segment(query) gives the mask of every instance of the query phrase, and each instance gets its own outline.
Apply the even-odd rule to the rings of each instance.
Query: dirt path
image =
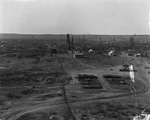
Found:
[[[41,104],[33,106],[29,106],[23,107],[17,110],[17,109],[6,117],[5,116],[4,120],[15,120],[15,118],[28,112],[31,112],[44,109],[53,107],[53,106],[57,107],[62,105],[66,105],[69,113],[70,117],[71,120],[76,120],[75,116],[74,115],[70,106],[71,104],[78,103],[89,102],[93,102],[99,100],[106,100],[119,99],[119,98],[131,96],[135,94],[136,93],[128,93],[124,94],[116,95],[105,97],[101,97],[86,99],[79,100],[73,101],[69,101],[66,93],[65,85],[67,78],[67,74],[66,74],[60,78],[64,80],[64,81],[62,85],[62,90],[64,99],[65,100],[58,103],[51,103],[47,101],[47,103],[43,104]],[[143,80],[140,81],[145,81],[145,86],[142,90],[137,92],[137,94],[139,94],[147,92],[149,89],[149,84],[147,84],[146,79],[144,75],[143,73]],[[66,73],[63,69],[61,64],[60,62],[61,68],[64,72],[65,73]],[[108,84],[107,86],[106,84],[105,87],[109,88]],[[138,71],[141,73],[142,73],[142,71]],[[99,78],[101,76],[100,74]],[[59,58],[58,59],[59,61]]]
[[[111,91],[112,93],[113,89],[109,86],[109,83],[105,80],[102,77],[102,74],[98,74],[98,79],[102,81],[100,81],[102,83],[102,85],[105,88],[105,90],[107,90],[108,92]],[[101,78],[102,78],[102,79]]]
[[[67,78],[67,74],[64,70],[63,68],[63,66],[61,62],[60,62],[58,57],[57,56],[60,66],[61,66],[61,70],[65,72],[63,73],[65,73],[65,77],[64,75],[61,79],[63,80],[62,89],[65,103],[67,107],[69,114],[68,112],[70,119],[71,120],[76,120],[75,116],[74,116],[70,106],[68,100],[66,93],[65,85]]]

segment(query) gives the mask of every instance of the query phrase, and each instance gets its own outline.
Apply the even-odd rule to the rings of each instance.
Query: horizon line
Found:
[[[145,34],[147,33],[143,34],[142,33],[138,34],[137,33],[131,34],[106,34],[108,33],[103,34],[89,33],[71,33],[67,32],[69,33],[0,33],[1,35],[4,34],[8,34],[21,35],[64,35],[68,34],[73,35],[150,35],[150,34]]]

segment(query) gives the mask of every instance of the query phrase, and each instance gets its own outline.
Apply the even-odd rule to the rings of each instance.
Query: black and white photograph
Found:
[[[0,0],[0,120],[150,120],[150,0]]]

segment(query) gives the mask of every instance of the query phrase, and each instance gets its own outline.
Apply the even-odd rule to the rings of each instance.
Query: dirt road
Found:
[[[61,79],[65,80],[64,81],[62,85],[61,90],[63,94],[63,96],[53,101],[50,99],[49,99],[45,101],[35,101],[34,100],[34,97],[32,101],[28,101],[28,99],[25,100],[24,103],[23,102],[21,107],[21,101],[20,103],[16,101],[10,108],[8,104],[8,109],[5,110],[6,114],[3,116],[2,117],[3,120],[15,120],[20,116],[26,113],[34,112],[46,109],[50,109],[54,107],[59,107],[66,106],[68,110],[70,117],[71,120],[76,120],[76,118],[73,113],[72,110],[71,105],[77,103],[91,102],[103,100],[108,100],[118,99],[130,96],[135,95],[135,93],[127,93],[113,94],[109,96],[105,97],[104,96],[93,98],[84,99],[79,99],[71,100],[67,94],[66,85],[67,87],[67,76],[62,76],[62,78]],[[143,71],[145,71],[140,68],[144,66],[142,65],[138,67],[142,70],[137,71],[143,76],[143,79],[139,80],[141,81],[145,84],[144,85],[143,89],[142,89],[136,93],[137,95],[140,94],[147,92],[149,90],[149,86],[148,81],[143,72]],[[32,104],[30,103],[34,101],[34,102],[36,103],[37,102],[37,104]],[[18,106],[18,108],[16,109],[17,108],[12,106]],[[138,64],[138,61],[135,62]],[[63,70],[62,66],[61,69]],[[50,86],[49,89],[51,89]],[[39,95],[35,96],[38,97],[38,96]],[[31,98],[29,99],[31,100]]]

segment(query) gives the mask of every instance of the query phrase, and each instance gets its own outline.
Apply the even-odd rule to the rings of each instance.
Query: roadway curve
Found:
[[[12,113],[9,115],[4,117],[3,120],[15,120],[21,116],[22,115],[27,113],[32,112],[43,109],[48,108],[52,108],[50,107],[56,106],[67,105],[68,109],[69,109],[70,113],[72,116],[72,120],[75,120],[75,118],[72,113],[71,109],[70,104],[74,103],[89,102],[93,102],[99,100],[107,100],[124,97],[135,95],[135,93],[123,93],[125,94],[114,95],[106,97],[101,97],[86,99],[79,100],[75,100],[69,101],[66,95],[66,93],[65,84],[62,84],[62,89],[64,97],[64,101],[60,102],[56,104],[50,104],[48,103],[42,106],[34,106],[22,108],[21,110],[17,110]],[[141,71],[140,73],[145,79],[146,80],[142,80],[140,81],[144,83],[144,85],[143,89],[137,92],[136,93],[137,94],[139,94],[147,92],[149,88],[148,81],[142,73]]]
[[[34,107],[34,106],[22,108],[21,110],[17,110],[12,113],[3,119],[6,120],[16,120],[13,118],[17,118],[26,113],[33,112],[41,109],[50,108],[54,106],[67,105],[67,107],[69,110],[72,117],[72,120],[75,120],[75,117],[74,117],[69,104],[75,103],[88,102],[93,102],[99,100],[106,100],[118,98],[130,96],[134,95],[135,93],[127,93],[116,95],[114,95],[106,97],[101,97],[86,99],[79,100],[75,100],[69,101],[66,95],[65,85],[63,83],[62,86],[63,93],[64,99],[65,100],[56,104],[50,104],[48,103],[47,105],[39,106],[39,105]],[[144,88],[140,91],[136,92],[137,95],[138,94],[144,93],[148,91],[149,87],[146,83],[145,81],[144,83]]]

